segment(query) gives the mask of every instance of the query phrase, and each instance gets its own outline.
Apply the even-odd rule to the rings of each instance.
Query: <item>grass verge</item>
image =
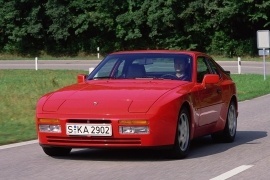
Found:
[[[77,74],[84,73],[88,73],[80,70],[37,70],[39,71],[31,70],[0,70],[0,145],[18,142],[35,139],[37,138],[35,128],[35,109],[37,100],[44,94],[62,87],[76,82]],[[270,76],[267,76],[266,81],[263,80],[263,75],[246,74],[242,75],[231,75],[237,85],[239,101],[250,99],[270,93]]]
[[[76,75],[80,73],[87,73],[87,72],[68,70],[37,70],[39,71],[31,70],[0,70],[0,145],[28,140],[35,139],[37,138],[35,130],[35,122],[34,124],[36,103],[39,98],[44,94],[50,91],[55,90],[66,85],[71,84],[76,82]]]

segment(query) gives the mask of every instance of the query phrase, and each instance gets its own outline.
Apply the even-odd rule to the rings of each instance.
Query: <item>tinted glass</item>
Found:
[[[172,54],[154,53],[152,54],[148,53],[140,54],[130,54],[110,55],[105,58],[90,75],[88,79],[100,79],[104,78],[117,79],[131,79],[142,78],[165,79],[191,81],[192,67],[192,63],[193,61],[191,56],[184,54]]]

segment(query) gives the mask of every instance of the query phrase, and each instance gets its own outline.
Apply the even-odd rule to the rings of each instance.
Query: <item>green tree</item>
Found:
[[[0,0],[0,52],[18,53],[26,55],[44,52],[56,55],[76,55],[80,52],[92,53],[96,52],[96,48],[100,47],[102,54],[107,53],[112,51],[130,49],[184,49],[204,51],[227,56],[244,55],[252,55],[257,53],[256,44],[256,31],[262,29],[270,29],[270,24],[269,20],[270,16],[270,1],[256,0],[192,0],[143,0],[145,1],[135,0],[120,1],[114,0]]]
[[[3,50],[10,52],[17,52],[23,54],[35,54],[34,49],[43,49],[43,42],[39,40],[42,38],[43,32],[42,34],[43,29],[42,24],[40,16],[42,13],[42,1],[25,0],[23,1],[1,1],[3,5],[1,11],[1,33],[3,34],[2,41],[4,43]]]

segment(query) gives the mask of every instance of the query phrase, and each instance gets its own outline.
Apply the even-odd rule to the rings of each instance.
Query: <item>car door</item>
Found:
[[[220,85],[221,85],[221,80],[216,84],[208,84],[203,88],[199,90],[198,89],[199,101],[199,126],[202,126],[210,124],[215,122],[219,120],[222,103],[222,93]],[[207,57],[201,56],[200,55],[197,59],[197,83],[202,83],[205,74],[218,74],[218,73],[215,67],[214,69],[214,64],[210,61],[213,61]]]

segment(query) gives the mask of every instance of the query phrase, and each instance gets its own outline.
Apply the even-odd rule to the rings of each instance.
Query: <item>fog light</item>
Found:
[[[149,134],[149,127],[147,126],[119,126],[119,133],[122,134]]]
[[[59,133],[61,133],[61,126],[59,125],[48,125],[42,124],[40,125],[39,126],[39,131],[42,132]]]

